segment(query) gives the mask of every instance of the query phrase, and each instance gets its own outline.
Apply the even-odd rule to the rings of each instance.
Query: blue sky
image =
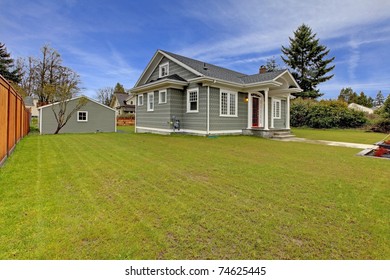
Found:
[[[157,49],[170,51],[248,74],[254,74],[267,59],[274,57],[280,65],[284,66],[280,58],[282,45],[289,46],[288,38],[299,25],[306,23],[313,29],[322,44],[326,45],[331,51],[329,56],[335,56],[335,78],[318,86],[327,98],[336,98],[343,87],[351,87],[358,93],[362,91],[374,97],[379,90],[386,95],[390,93],[390,0],[319,0],[315,1],[303,0],[236,0],[177,0],[167,1],[144,0],[140,1],[110,0],[62,0],[0,0],[0,42],[5,43],[13,58],[30,56],[39,57],[41,47],[45,44],[49,44],[61,54],[64,64],[77,72],[81,77],[84,94],[94,98],[97,88],[112,87],[119,81],[127,89],[132,88],[147,64]]]

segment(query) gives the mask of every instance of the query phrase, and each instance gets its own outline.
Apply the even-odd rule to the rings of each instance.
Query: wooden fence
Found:
[[[30,118],[30,111],[25,106],[22,98],[6,80],[0,75],[0,166],[4,163],[6,159],[12,152],[16,145],[24,136],[28,134],[30,128],[29,124]]]

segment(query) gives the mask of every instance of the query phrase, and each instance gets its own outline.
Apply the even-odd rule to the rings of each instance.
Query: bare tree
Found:
[[[41,105],[50,103],[54,103],[52,109],[54,115],[57,122],[56,134],[64,127],[73,114],[87,103],[87,98],[80,98],[78,104],[68,113],[67,108],[70,98],[76,97],[80,90],[79,84],[81,83],[79,75],[71,69],[62,65],[62,60],[60,54],[54,49],[47,45],[46,45],[41,48],[42,57],[40,59],[29,57],[28,62],[24,62],[24,75],[20,85],[28,95],[36,95]]]
[[[52,83],[45,86],[45,92],[54,99],[58,101],[55,105],[51,106],[54,115],[57,122],[57,128],[54,134],[58,134],[58,133],[66,124],[75,112],[81,109],[89,101],[85,98],[80,98],[78,102],[74,108],[69,112],[67,111],[67,107],[71,98],[76,96],[80,90],[79,86],[80,82],[80,78],[79,75],[69,68],[63,66],[59,66],[56,71],[56,80]]]
[[[96,99],[100,102],[105,105],[110,106],[111,101],[113,97],[114,92],[114,88],[108,87],[104,88],[102,88],[97,90],[96,95]]]

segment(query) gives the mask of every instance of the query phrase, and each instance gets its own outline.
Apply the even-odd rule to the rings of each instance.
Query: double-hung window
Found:
[[[88,112],[86,111],[78,111],[77,114],[77,121],[80,122],[87,122],[88,120]]]
[[[167,90],[160,90],[159,93],[159,104],[167,103]]]
[[[147,95],[147,111],[154,111],[154,92],[149,92]]]
[[[192,112],[198,112],[199,110],[199,92],[198,88],[193,88],[195,89],[188,89],[187,92],[187,113]]]
[[[141,95],[138,95],[138,106],[143,106],[143,94],[139,94]]]
[[[169,75],[169,62],[159,65],[159,78],[161,78]]]
[[[235,92],[221,89],[220,94],[220,116],[235,117],[237,117],[238,94],[239,93]]]
[[[281,100],[279,99],[273,99],[272,105],[273,107],[272,106],[273,112],[273,118],[276,119],[281,119]]]

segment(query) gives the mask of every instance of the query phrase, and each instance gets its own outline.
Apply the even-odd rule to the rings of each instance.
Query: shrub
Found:
[[[290,115],[291,117],[291,125],[295,127],[306,126],[314,128],[354,128],[363,126],[367,121],[367,120],[363,112],[356,111],[348,108],[346,102],[335,100],[323,100],[319,101],[297,99],[292,102]]]
[[[390,133],[390,119],[382,118],[374,124],[372,125],[371,130],[375,132],[388,133]]]
[[[127,113],[125,114],[121,114],[116,117],[119,119],[133,119],[135,118],[135,114]]]

